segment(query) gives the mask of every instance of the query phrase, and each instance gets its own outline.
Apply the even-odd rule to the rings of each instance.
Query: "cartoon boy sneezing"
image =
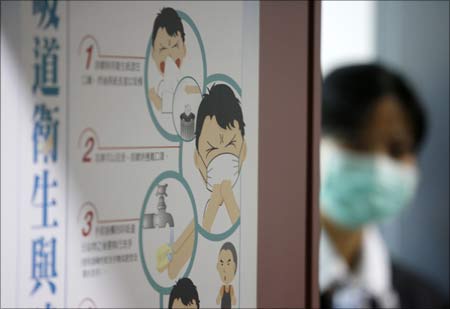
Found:
[[[181,19],[176,11],[172,8],[163,8],[154,21],[153,30],[151,38],[152,42],[152,51],[151,56],[162,78],[156,89],[152,87],[149,92],[149,96],[151,101],[157,110],[164,113],[172,113],[172,104],[174,93],[181,76],[180,69],[183,64],[187,51],[185,40],[185,34],[183,25]],[[188,85],[185,88],[186,93],[199,93],[198,87]]]
[[[237,183],[241,169],[247,153],[247,145],[244,137],[245,133],[245,125],[239,99],[234,94],[231,88],[223,83],[212,86],[208,94],[204,95],[199,107],[196,128],[196,150],[194,154],[194,163],[203,178],[205,189],[211,193],[203,215],[202,226],[206,231],[210,231],[220,207],[225,207],[232,225],[240,218],[240,209],[233,192],[233,186]],[[192,254],[195,237],[194,233],[195,229],[194,220],[192,220],[173,244],[169,246],[169,252],[170,260],[167,264],[169,278],[175,278]]]

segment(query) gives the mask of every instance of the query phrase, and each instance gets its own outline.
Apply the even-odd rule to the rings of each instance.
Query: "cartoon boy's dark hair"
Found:
[[[198,309],[200,306],[200,302],[196,286],[193,283],[189,278],[180,278],[173,287],[170,294],[169,301],[169,309],[172,309],[175,299],[180,299],[183,304],[187,306],[187,305],[191,304],[195,301]]]
[[[233,260],[236,266],[235,271],[236,274],[238,263],[237,256],[237,252],[234,246],[231,242],[227,242],[223,244],[219,252],[224,251],[222,250],[227,250],[231,251],[233,258]]]
[[[156,18],[154,22],[152,34],[152,46],[154,46],[154,42],[157,34],[157,31],[161,28],[165,28],[169,36],[175,36],[179,31],[182,38],[183,42],[185,41],[185,34],[183,25],[181,20],[179,16],[176,11],[172,8],[163,8]]]
[[[215,116],[217,122],[220,127],[224,129],[228,129],[234,126],[234,120],[238,122],[240,131],[243,137],[245,134],[245,124],[243,120],[243,115],[239,99],[235,97],[234,93],[230,87],[224,84],[214,84],[208,94],[204,94],[198,110],[196,125],[196,146],[198,150],[198,143],[204,121],[207,116],[211,117]]]

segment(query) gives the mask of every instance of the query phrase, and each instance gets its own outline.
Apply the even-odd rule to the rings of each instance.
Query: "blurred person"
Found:
[[[442,298],[431,286],[420,277],[391,259],[380,233],[376,227],[376,223],[394,217],[410,203],[416,191],[419,177],[417,157],[426,132],[426,119],[424,111],[414,91],[401,76],[377,64],[344,66],[325,77],[323,88],[321,159],[321,184],[320,201],[322,230],[320,244],[320,270],[319,279],[322,308],[443,308]]]

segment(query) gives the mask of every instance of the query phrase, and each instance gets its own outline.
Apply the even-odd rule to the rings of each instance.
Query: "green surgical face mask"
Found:
[[[402,209],[411,202],[418,184],[418,173],[415,165],[403,164],[395,161],[384,155],[363,155],[344,150],[331,141],[323,141],[321,145],[321,188],[320,195],[321,211],[328,217],[340,225],[353,229],[369,223],[379,222],[383,219],[394,216]]]

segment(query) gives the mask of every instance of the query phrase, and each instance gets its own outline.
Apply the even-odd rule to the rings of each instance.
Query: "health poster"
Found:
[[[60,239],[53,244],[45,238],[28,255],[40,254],[39,271],[27,277],[29,267],[26,260],[21,281],[26,290],[19,305],[35,304],[33,297],[43,305],[91,308],[121,307],[182,308],[232,308],[256,306],[256,289],[258,117],[258,4],[238,2],[131,2],[61,2],[44,1],[25,5],[24,12],[33,27],[45,28],[47,21],[54,19],[39,43],[30,34],[28,57],[36,63],[36,54],[30,51],[41,48],[43,72],[39,87],[50,84],[60,76],[60,102],[53,108],[43,106],[41,119],[51,131],[41,135],[37,155],[48,154],[56,146],[65,165],[64,184],[52,186],[50,173],[42,179],[46,198],[59,191],[62,198],[54,205],[45,203],[45,218],[62,217],[53,229]],[[22,238],[37,236],[33,230]],[[48,76],[57,64],[54,75]],[[52,40],[58,33],[59,41]]]

